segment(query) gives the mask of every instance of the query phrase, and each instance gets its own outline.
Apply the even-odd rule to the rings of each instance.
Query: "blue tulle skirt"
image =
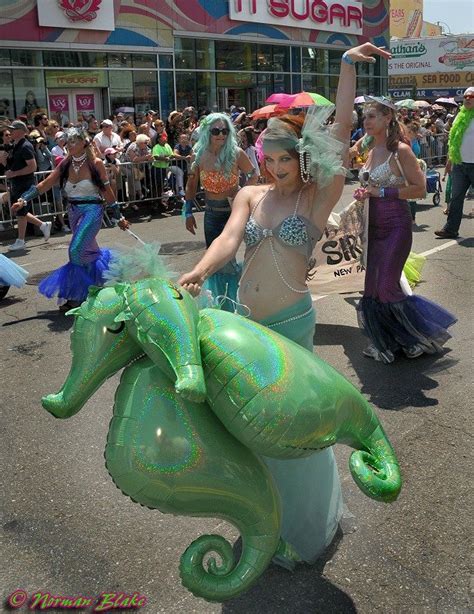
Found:
[[[2,254],[0,254],[0,285],[7,286],[14,286],[20,288],[24,286],[29,273],[21,267]]]
[[[47,277],[41,281],[38,288],[40,293],[49,298],[56,296],[60,299],[81,302],[85,300],[87,296],[89,287],[93,285],[98,286],[102,286],[105,282],[103,275],[108,268],[113,253],[107,249],[99,249],[100,254],[97,259],[87,264],[81,265],[70,262],[57,269]]]
[[[420,345],[424,352],[432,354],[441,351],[443,345],[451,336],[447,329],[457,321],[456,317],[444,308],[421,296],[413,295],[396,302],[382,302],[371,297],[363,297],[360,302],[358,308],[359,323],[377,349],[382,352],[389,350],[393,353],[405,349],[409,349],[416,345]]]
[[[270,471],[277,486],[282,506],[282,524],[281,537],[294,548],[301,560],[313,564],[332,541],[342,516],[343,506],[339,476],[333,450],[329,448],[302,459],[281,460],[262,457]],[[312,352],[315,323],[315,315],[310,294],[293,305],[260,322]],[[292,568],[291,562],[277,555],[274,560],[285,567]]]

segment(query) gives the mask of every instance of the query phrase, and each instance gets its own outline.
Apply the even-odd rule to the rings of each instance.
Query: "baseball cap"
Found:
[[[469,86],[465,91],[463,95],[465,96],[468,95],[474,95],[474,88],[473,86]]]
[[[117,150],[115,148],[111,147],[105,149],[104,154],[107,155],[116,154],[117,152]]]
[[[113,126],[113,122],[109,119],[106,119],[101,122],[101,127],[106,126]]]
[[[155,115],[157,114],[157,112],[151,109],[150,109],[145,112],[146,115],[150,114]]]
[[[28,132],[28,128],[26,124],[22,121],[18,120],[14,120],[7,128],[11,130],[23,130],[25,133]]]
[[[67,140],[67,136],[66,133],[62,131],[57,131],[54,136],[54,140],[57,141],[61,139]]]

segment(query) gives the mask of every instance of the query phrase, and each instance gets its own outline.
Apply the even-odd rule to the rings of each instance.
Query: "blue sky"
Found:
[[[464,33],[474,33],[474,0],[424,0],[424,20],[434,23],[440,21],[448,25],[453,34]],[[445,32],[450,32],[446,27]]]

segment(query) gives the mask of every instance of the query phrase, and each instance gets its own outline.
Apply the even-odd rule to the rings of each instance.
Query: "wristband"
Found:
[[[354,60],[352,60],[348,54],[348,51],[346,51],[342,56],[342,61],[350,65],[354,65],[355,64]]]
[[[184,204],[182,210],[183,215],[186,219],[193,216],[192,210],[193,206],[193,200],[189,199],[187,199]]]
[[[39,191],[36,185],[32,185],[32,186],[22,194],[20,198],[26,202],[24,203],[26,203],[31,200],[32,200],[40,195]]]
[[[399,199],[399,189],[397,188],[391,187],[393,188],[384,188],[384,197],[387,198]]]

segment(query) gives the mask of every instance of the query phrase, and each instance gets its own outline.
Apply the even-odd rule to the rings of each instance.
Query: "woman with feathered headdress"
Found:
[[[266,325],[312,351],[315,319],[310,292],[306,284],[308,266],[314,245],[320,238],[330,214],[342,194],[346,173],[344,152],[348,150],[356,81],[355,62],[375,62],[374,54],[389,58],[390,53],[366,43],[343,54],[336,103],[335,124],[329,128],[326,124],[334,107],[311,107],[306,116],[288,115],[270,119],[257,144],[262,170],[269,182],[265,185],[244,187],[235,198],[232,213],[226,227],[194,269],[179,280],[192,293],[198,292],[204,281],[235,256],[242,240],[247,244],[239,290],[239,302],[246,306],[252,319]],[[265,459],[277,484],[282,502],[282,537],[289,546],[286,552],[281,552],[276,562],[291,569],[297,561],[314,562],[333,538],[342,513],[342,499],[338,474],[332,450],[328,448],[307,458],[288,461]]]

